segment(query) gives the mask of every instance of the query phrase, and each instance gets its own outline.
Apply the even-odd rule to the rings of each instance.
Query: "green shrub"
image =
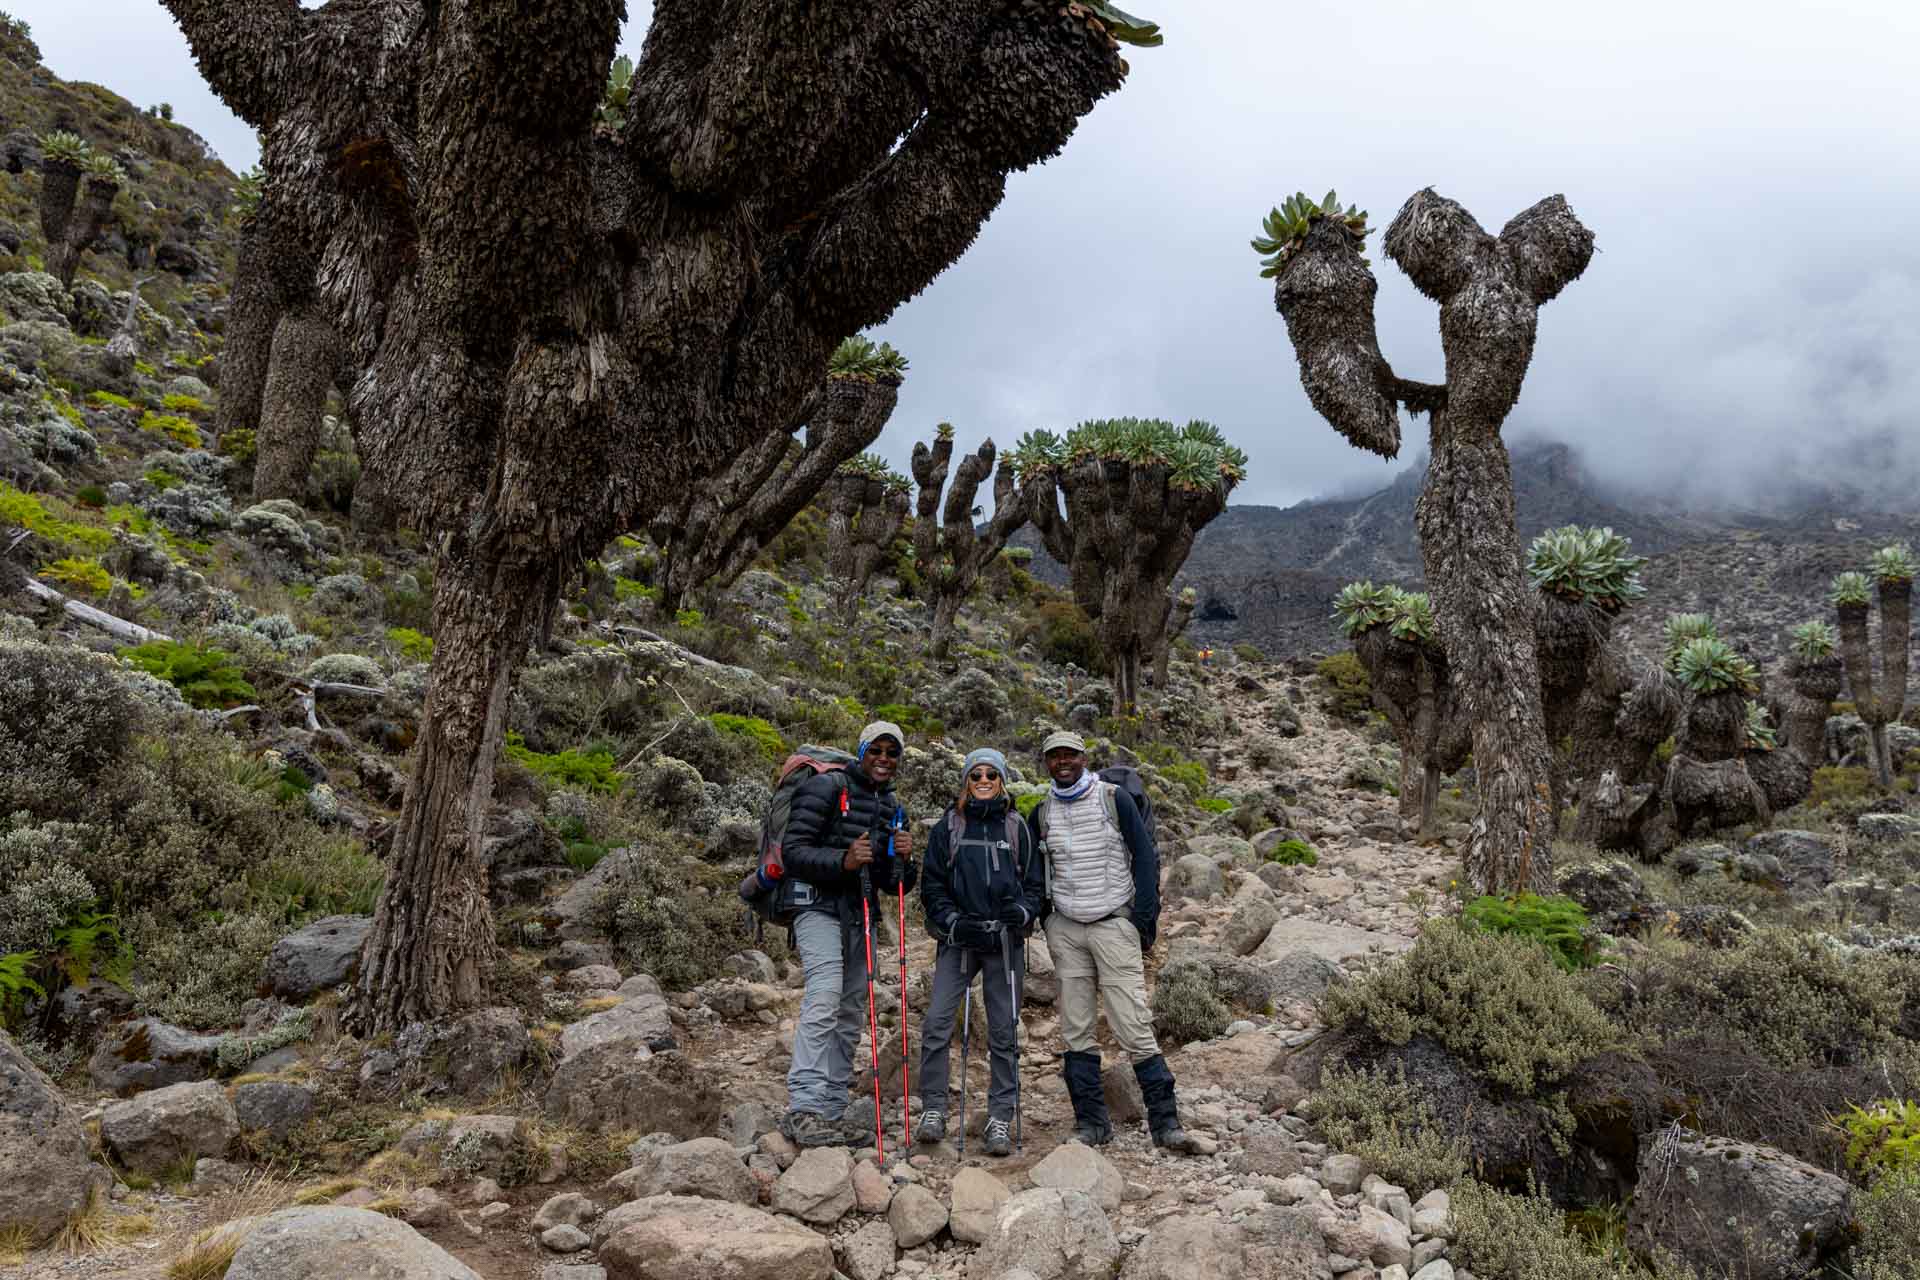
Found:
[[[1231,1010],[1219,997],[1211,971],[1206,965],[1189,961],[1169,965],[1158,973],[1152,1000],[1153,1026],[1163,1043],[1175,1046],[1191,1041],[1210,1039],[1222,1034],[1231,1018]]]
[[[752,745],[767,762],[777,764],[788,755],[788,745],[776,727],[762,718],[722,713],[714,713],[707,717],[721,733],[741,739]]]
[[[219,438],[218,453],[233,459],[243,468],[255,459],[257,452],[257,432],[253,429],[241,428],[226,432]]]
[[[95,406],[119,409],[131,412],[138,410],[139,406],[132,400],[124,396],[104,390],[94,390],[88,394],[87,399]]]
[[[1033,812],[1046,797],[1047,792],[1043,787],[1026,794],[1016,795],[1015,800],[1015,807],[1023,818],[1030,817]]]
[[[1589,922],[1585,910],[1573,899],[1559,895],[1544,898],[1529,892],[1513,897],[1482,896],[1467,904],[1462,914],[1466,924],[1483,931],[1532,939],[1546,949],[1556,965],[1570,972],[1594,964],[1594,944],[1588,933]]]
[[[1266,655],[1255,645],[1245,642],[1235,643],[1231,650],[1240,661],[1252,664],[1263,664],[1266,660]]]
[[[590,919],[606,933],[619,954],[631,967],[650,974],[668,990],[686,990],[719,974],[726,958],[749,943],[750,931],[736,895],[738,868],[712,867],[687,858],[671,863],[638,849],[618,864],[590,911]]]
[[[215,648],[203,649],[179,642],[160,640],[122,650],[120,656],[134,666],[175,686],[192,706],[204,709],[223,709],[241,705],[256,699],[256,691],[225,652]]]
[[[100,485],[90,484],[82,487],[76,491],[74,498],[76,505],[92,510],[97,510],[105,507],[107,503],[107,493]]]
[[[1920,1280],[1920,1171],[1908,1169],[1891,1172],[1880,1178],[1867,1195],[1856,1200],[1857,1222],[1861,1233],[1852,1258],[1852,1280]]]
[[[201,441],[199,430],[191,420],[181,416],[169,414],[160,414],[148,410],[143,413],[138,425],[142,431],[164,434],[175,443],[187,449],[196,449],[200,447]]]
[[[660,589],[628,577],[614,576],[614,590],[616,602],[624,603],[639,600],[647,600],[657,603],[661,597]]]
[[[1032,644],[1044,661],[1058,665],[1073,665],[1090,672],[1104,671],[1107,667],[1106,656],[1087,614],[1073,601],[1056,599],[1043,603],[1032,614],[1017,636],[1016,644]]]
[[[1331,711],[1339,717],[1354,722],[1365,722],[1372,710],[1370,677],[1357,656],[1350,652],[1331,655],[1321,660],[1316,666],[1316,674],[1327,683]]]
[[[1264,860],[1282,865],[1294,865],[1317,866],[1318,860],[1317,853],[1312,846],[1297,838],[1290,838],[1280,842],[1268,851]]]
[[[1464,1145],[1444,1132],[1419,1088],[1407,1082],[1403,1067],[1396,1062],[1393,1071],[1329,1067],[1301,1113],[1319,1129],[1332,1150],[1361,1156],[1371,1171],[1407,1190],[1415,1199],[1466,1174],[1469,1163]]]
[[[431,662],[434,651],[434,642],[432,638],[415,629],[407,627],[391,627],[386,634],[387,642],[399,650],[403,657],[412,662],[419,663]]]
[[[209,412],[209,406],[199,398],[188,394],[172,393],[162,396],[162,407],[170,414],[193,415]]]
[[[554,786],[568,786],[610,795],[619,790],[623,780],[616,770],[616,763],[610,750],[603,747],[582,751],[571,747],[556,753],[540,753],[527,748],[521,735],[509,731],[504,751],[508,757]]]
[[[1847,1134],[1846,1162],[1858,1174],[1889,1171],[1920,1171],[1920,1104],[1910,1100],[1889,1099],[1876,1102],[1869,1107],[1852,1106],[1835,1121]]]
[[[1232,811],[1234,807],[1233,802],[1223,797],[1209,796],[1202,796],[1195,800],[1196,806],[1205,812],[1216,814],[1224,814]]]
[[[1819,807],[1835,801],[1855,800],[1865,797],[1872,791],[1871,775],[1865,767],[1818,767],[1813,771],[1812,788],[1806,802],[1810,806]]]
[[[64,519],[59,513],[59,502],[53,498],[43,502],[39,497],[24,492],[0,479],[0,529],[11,527],[24,528],[45,540],[61,551],[100,552],[112,547],[114,537],[109,530]],[[50,511],[46,502],[54,503],[54,509]]]
[[[1568,1229],[1563,1212],[1542,1194],[1515,1195],[1503,1192],[1470,1178],[1462,1178],[1449,1189],[1455,1232],[1449,1257],[1457,1267],[1468,1268],[1482,1280],[1617,1280],[1650,1275],[1657,1280],[1694,1280],[1693,1269],[1662,1256],[1649,1272],[1619,1249],[1600,1254]]]
[[[46,990],[30,976],[38,954],[34,950],[0,955],[0,1029],[11,1031],[18,1029],[30,1000],[46,998]]]
[[[1571,975],[1554,966],[1541,966],[1538,945],[1531,940],[1484,932],[1452,920],[1430,921],[1412,949],[1399,960],[1357,981],[1330,988],[1322,999],[1322,1013],[1327,1025],[1362,1033],[1391,1045],[1405,1045],[1416,1036],[1428,1036],[1468,1063],[1477,1073],[1524,1096],[1555,1086],[1580,1062],[1597,1054],[1625,1047],[1629,1037],[1596,1006]]]
[[[77,810],[108,776],[127,747],[141,718],[141,708],[108,659],[82,650],[57,648],[32,642],[0,641],[0,817],[24,809],[44,818],[68,816]]]
[[[112,587],[112,578],[98,560],[88,557],[65,557],[45,566],[39,570],[36,576],[90,595],[105,595]]]
[[[944,724],[925,709],[914,705],[890,702],[870,707],[868,714],[869,719],[888,721],[897,724],[909,734],[924,737],[940,736],[944,731]]]

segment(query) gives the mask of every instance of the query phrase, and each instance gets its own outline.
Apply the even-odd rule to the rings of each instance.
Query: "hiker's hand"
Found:
[[[1030,917],[1024,905],[1019,903],[1010,903],[1000,908],[997,918],[1001,923],[1017,930],[1024,930],[1030,922]]]
[[[911,858],[914,850],[913,830],[909,827],[903,827],[893,833],[893,848],[895,856],[903,860]]]
[[[874,860],[871,840],[868,834],[862,833],[850,846],[843,860],[843,868],[848,871],[856,871],[871,864]]]

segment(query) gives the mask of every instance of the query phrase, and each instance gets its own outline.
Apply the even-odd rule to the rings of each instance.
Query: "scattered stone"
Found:
[[[1121,1174],[1107,1158],[1092,1148],[1070,1140],[1058,1146],[1029,1170],[1028,1177],[1033,1186],[1075,1190],[1087,1194],[1104,1212],[1117,1210],[1122,1201],[1125,1183]]]
[[[1364,1163],[1360,1157],[1348,1154],[1335,1154],[1327,1157],[1322,1163],[1318,1176],[1318,1181],[1337,1196],[1357,1193],[1367,1172]]]
[[[1217,897],[1224,891],[1224,878],[1219,866],[1211,859],[1201,854],[1189,853],[1176,860],[1167,874],[1164,895],[1169,903],[1185,898],[1203,901]]]
[[[212,1157],[203,1157],[195,1161],[190,1188],[195,1194],[204,1194],[215,1191],[231,1189],[244,1185],[251,1176],[251,1171],[246,1165]]]
[[[1107,1102],[1111,1120],[1116,1127],[1138,1123],[1145,1119],[1144,1102],[1138,1080],[1129,1063],[1124,1060],[1106,1067],[1102,1073],[1103,1092]]]
[[[662,996],[663,992],[657,980],[647,973],[638,973],[620,983],[616,993],[627,999],[645,995]]]
[[[1375,950],[1391,953],[1407,950],[1412,945],[1410,938],[1295,917],[1284,918],[1276,924],[1254,955],[1254,959],[1279,961],[1294,951],[1309,951],[1337,966],[1348,960],[1364,956]]]
[[[557,984],[566,989],[579,992],[605,990],[613,990],[621,986],[622,980],[618,970],[610,965],[588,965],[563,973]]]
[[[452,1211],[446,1201],[432,1187],[420,1187],[409,1193],[401,1212],[402,1220],[417,1228],[432,1228],[445,1225]]]
[[[344,1275],[379,1276],[383,1280],[482,1280],[476,1273],[398,1219],[364,1209],[323,1206],[284,1209],[259,1219],[236,1251],[226,1273],[226,1280],[331,1280]]]
[[[955,1175],[950,1188],[949,1227],[955,1239],[966,1243],[981,1244],[992,1237],[1000,1210],[1010,1198],[1011,1193],[1001,1181],[983,1169],[966,1166]]]
[[[1413,1272],[1412,1280],[1455,1280],[1455,1270],[1450,1262],[1444,1258],[1437,1258],[1426,1263]]]
[[[888,1223],[897,1242],[902,1249],[911,1249],[933,1238],[950,1223],[948,1210],[932,1193],[917,1185],[906,1185],[894,1196],[887,1212]]]
[[[275,1081],[260,1081],[236,1086],[232,1099],[237,1120],[242,1129],[282,1137],[307,1120],[315,1110],[313,1090],[301,1085]]]
[[[1642,1136],[1639,1157],[1640,1181],[1628,1213],[1628,1244],[1639,1254],[1663,1247],[1704,1274],[1719,1274],[1727,1258],[1742,1258],[1750,1280],[1798,1280],[1846,1245],[1852,1207],[1851,1189],[1844,1180],[1770,1147],[1668,1129]]]
[[[855,1199],[852,1183],[852,1158],[846,1149],[838,1147],[817,1147],[805,1150],[781,1176],[773,1190],[773,1209],[817,1225],[831,1225],[853,1208]]]
[[[1269,901],[1261,898],[1250,898],[1240,902],[1224,928],[1221,937],[1222,946],[1233,956],[1246,956],[1256,951],[1279,920],[1279,912]]]
[[[468,1198],[471,1203],[478,1205],[490,1204],[501,1199],[503,1191],[499,1183],[492,1178],[483,1176],[475,1180],[469,1189]]]
[[[1121,1260],[1121,1247],[1104,1212],[1088,1196],[1078,1191],[1044,1187],[1015,1194],[999,1209],[993,1232],[968,1262],[968,1280],[993,1280],[1015,1266],[1025,1267],[1038,1280],[1108,1280]]]
[[[680,1053],[653,1053],[633,1040],[616,1040],[592,1046],[562,1061],[548,1087],[544,1105],[548,1117],[587,1131],[633,1130],[641,1132],[665,1131],[685,1140],[713,1133],[725,1102],[709,1072],[691,1065]]]
[[[1189,838],[1185,843],[1189,854],[1205,857],[1223,869],[1237,866],[1250,867],[1259,860],[1252,843],[1242,837],[1222,835],[1203,835]]]
[[[358,957],[374,920],[369,916],[334,916],[320,919],[275,942],[263,969],[263,982],[275,994],[290,1000],[302,1000],[351,980],[357,970]]]
[[[569,1224],[560,1224],[542,1231],[540,1235],[541,1244],[550,1251],[558,1253],[569,1253],[588,1247],[591,1243],[591,1237],[579,1227]]]
[[[599,1259],[611,1276],[631,1280],[641,1277],[700,1277],[704,1280],[830,1280],[834,1267],[833,1251],[825,1238],[799,1223],[735,1203],[676,1196],[660,1196],[634,1201],[610,1212],[601,1222]]]
[[[540,1280],[608,1280],[607,1269],[597,1264],[567,1264],[553,1263],[546,1266],[540,1273]]]
[[[883,1280],[895,1270],[895,1243],[892,1230],[884,1220],[869,1223],[841,1241],[836,1251],[842,1270],[850,1280]]]
[[[98,1088],[125,1098],[144,1090],[210,1078],[214,1071],[223,1036],[198,1034],[151,1017],[132,1020],[102,1038],[88,1062],[89,1076]]]
[[[561,1036],[562,1062],[577,1056],[588,1049],[605,1044],[620,1043],[644,1047],[653,1053],[674,1047],[673,1029],[669,1007],[663,997],[655,995],[636,995],[625,999],[617,1006],[597,1013],[565,1027]]]
[[[101,1118],[101,1137],[107,1148],[124,1167],[137,1173],[159,1173],[198,1156],[222,1157],[239,1133],[238,1120],[222,1086],[210,1080],[168,1086],[107,1107]]]
[[[1302,1173],[1302,1163],[1291,1136],[1285,1133],[1262,1131],[1243,1134],[1241,1151],[1229,1158],[1228,1167],[1231,1172],[1286,1178]]]
[[[0,1031],[0,1223],[25,1227],[29,1243],[36,1243],[62,1228],[70,1215],[84,1206],[95,1177],[84,1130],[52,1081],[27,1058],[9,1034]]]
[[[853,1167],[852,1182],[855,1195],[855,1208],[859,1213],[876,1215],[886,1213],[894,1196],[893,1183],[871,1160],[861,1160]]]
[[[532,1220],[532,1226],[538,1232],[562,1224],[576,1226],[593,1221],[599,1215],[598,1205],[588,1196],[574,1191],[555,1195],[542,1204]]]
[[[1454,1233],[1451,1212],[1450,1195],[1444,1190],[1436,1189],[1429,1192],[1414,1203],[1411,1224],[1412,1231],[1415,1235],[1451,1239]]]
[[[634,1166],[610,1178],[605,1186],[618,1192],[623,1201],[663,1195],[686,1195],[751,1204],[758,1200],[755,1184],[734,1148],[722,1139],[706,1137],[633,1153]]]

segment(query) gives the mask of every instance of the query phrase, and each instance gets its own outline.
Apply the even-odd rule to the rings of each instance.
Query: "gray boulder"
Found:
[[[336,1280],[347,1275],[381,1280],[481,1280],[478,1274],[400,1220],[364,1209],[324,1206],[284,1209],[253,1222],[226,1271],[226,1280]]]
[[[681,1053],[652,1054],[645,1046],[629,1041],[614,1041],[594,1046],[562,1061],[548,1087],[544,1104],[548,1117],[587,1131],[634,1130],[642,1133],[665,1132],[685,1140],[714,1132],[726,1102],[709,1072],[690,1065]]]
[[[97,1087],[116,1096],[127,1097],[142,1090],[206,1079],[213,1074],[223,1036],[198,1034],[151,1017],[131,1020],[103,1037],[88,1061],[88,1074]]]
[[[1223,835],[1202,835],[1191,837],[1185,842],[1188,853],[1205,857],[1221,868],[1227,868],[1236,866],[1251,867],[1259,860],[1252,843],[1242,837]]]
[[[852,1180],[853,1163],[848,1150],[840,1147],[816,1147],[803,1151],[800,1156],[780,1177],[773,1188],[772,1208],[817,1225],[831,1225],[852,1209],[856,1200]]]
[[[125,1168],[142,1173],[161,1173],[198,1157],[223,1157],[239,1132],[239,1122],[222,1086],[210,1080],[170,1085],[109,1106],[101,1117],[101,1137],[106,1147]]]
[[[351,980],[357,970],[360,950],[372,926],[372,916],[334,916],[315,921],[275,943],[265,964],[263,980],[274,994],[298,1001]]]
[[[907,1184],[894,1195],[887,1211],[887,1224],[900,1247],[909,1250],[932,1239],[949,1225],[949,1212],[937,1197],[919,1185]]]
[[[1079,1191],[1088,1195],[1104,1211],[1111,1212],[1119,1209],[1125,1186],[1125,1180],[1111,1161],[1094,1149],[1073,1140],[1058,1146],[1029,1170],[1028,1177],[1033,1186]]]
[[[1256,951],[1279,919],[1279,912],[1270,902],[1262,898],[1250,898],[1241,901],[1225,926],[1221,939],[1223,947],[1233,956],[1246,956]]]
[[[85,1206],[94,1178],[86,1134],[50,1079],[29,1060],[9,1035],[0,1031],[0,1228],[23,1227],[30,1242],[36,1243],[59,1230],[71,1214]]]
[[[1852,1214],[1851,1190],[1844,1180],[1772,1148],[1670,1129],[1642,1136],[1639,1155],[1639,1184],[1628,1213],[1628,1244],[1639,1254],[1663,1247],[1707,1276],[1723,1274],[1728,1259],[1742,1259],[1744,1280],[1800,1280],[1847,1246]]]
[[[668,1004],[659,995],[640,995],[625,999],[621,1004],[566,1026],[561,1035],[562,1061],[572,1058],[590,1048],[608,1043],[623,1043],[642,1046],[656,1052],[674,1047],[673,1029]]]
[[[277,1081],[258,1081],[236,1086],[232,1099],[237,1120],[242,1130],[263,1132],[275,1137],[282,1137],[308,1119],[314,1111],[313,1091],[302,1085]]]
[[[831,1280],[835,1256],[826,1238],[794,1220],[730,1202],[678,1196],[656,1196],[628,1203],[609,1212],[598,1225],[599,1259],[611,1276],[624,1280],[695,1276],[703,1280]]]
[[[626,1201],[662,1195],[682,1195],[725,1200],[751,1205],[757,1202],[757,1187],[739,1156],[728,1143],[719,1138],[703,1137],[665,1147],[650,1148],[640,1152],[633,1167],[611,1177],[605,1186]]]
[[[1219,866],[1210,858],[1201,854],[1189,853],[1176,860],[1167,874],[1164,890],[1165,897],[1170,900],[1188,898],[1205,901],[1217,897],[1224,891],[1224,878]]]
[[[1005,1184],[984,1169],[966,1166],[955,1175],[950,1187],[949,1226],[954,1239],[968,1243],[983,1243],[992,1237],[996,1227],[1000,1210],[1011,1197]]]
[[[437,1021],[412,1023],[401,1030],[394,1043],[396,1073],[385,1084],[416,1092],[478,1100],[495,1095],[505,1081],[525,1063],[532,1042],[518,1009],[496,1006]]]
[[[891,1228],[882,1220],[868,1223],[839,1241],[836,1248],[841,1270],[849,1280],[882,1280],[893,1272],[895,1260],[895,1243]]]
[[[1560,892],[1574,899],[1594,918],[1610,917],[1646,900],[1647,896],[1643,881],[1637,871],[1620,858],[1585,864],[1562,869],[1556,877]]]
[[[1091,1198],[1079,1191],[1037,1187],[1013,1196],[1000,1207],[992,1236],[974,1253],[967,1267],[967,1280],[995,1280],[1013,1267],[1024,1267],[1039,1280],[1109,1280],[1121,1260],[1122,1249],[1106,1216]]]
[[[441,1167],[459,1178],[488,1177],[504,1182],[521,1181],[531,1165],[532,1141],[526,1121],[515,1116],[471,1114],[423,1121],[404,1133],[396,1146],[405,1154],[436,1160]]]
[[[1855,822],[1856,832],[1865,843],[1878,845],[1897,844],[1920,837],[1920,817],[1894,813],[1868,813],[1859,815]]]
[[[1775,859],[1782,873],[1782,884],[1798,895],[1821,892],[1835,877],[1835,866],[1839,851],[1837,842],[1829,837],[1808,830],[1765,830],[1749,838],[1741,847],[1742,856],[1754,859]]]

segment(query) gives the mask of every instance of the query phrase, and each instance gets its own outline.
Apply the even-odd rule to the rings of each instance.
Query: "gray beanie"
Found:
[[[992,747],[981,747],[975,749],[966,756],[963,768],[963,783],[975,766],[983,763],[991,766],[998,771],[1003,780],[1009,780],[1009,772],[1006,760],[1002,752]]]

